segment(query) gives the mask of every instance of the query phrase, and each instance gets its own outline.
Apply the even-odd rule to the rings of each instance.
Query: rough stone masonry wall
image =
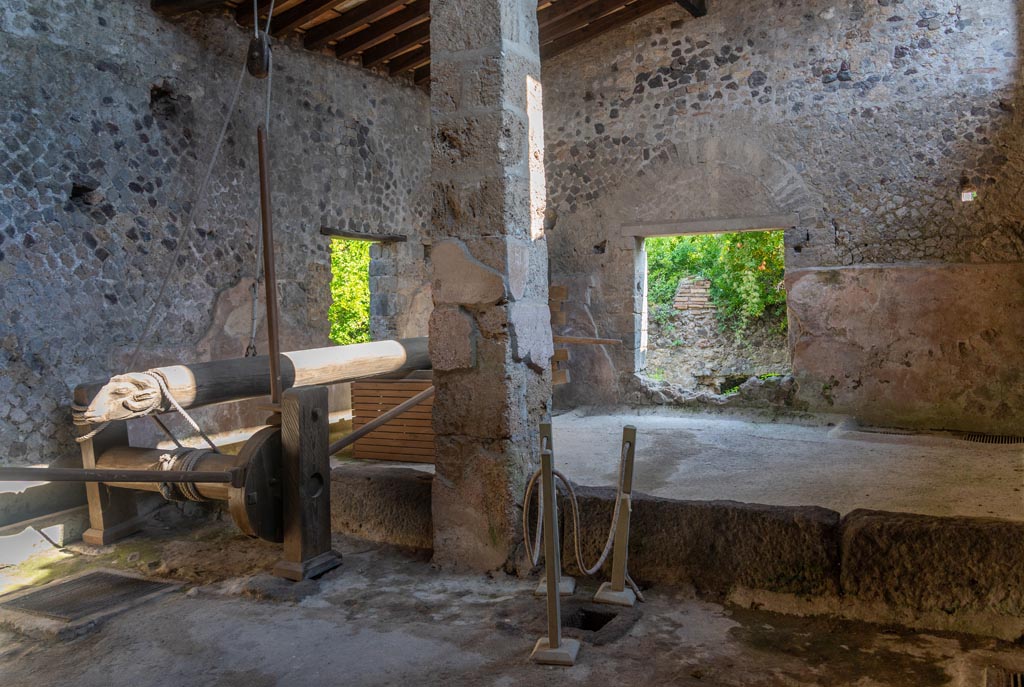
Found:
[[[73,385],[123,371],[170,258],[183,240],[151,344],[144,349],[139,368],[172,361],[241,356],[250,328],[249,288],[255,269],[258,222],[255,129],[261,118],[265,83],[247,80],[218,165],[213,172],[210,199],[198,215],[197,229],[187,233],[182,226],[225,115],[249,36],[227,16],[194,14],[172,23],[152,13],[146,0],[80,2],[76,0],[7,0],[0,9],[0,253],[0,463],[45,462],[73,449],[68,403]],[[329,297],[328,240],[318,235],[321,224],[359,230],[421,234],[429,213],[429,164],[427,96],[422,90],[283,44],[276,48],[271,145],[284,350],[326,344]],[[410,268],[402,278],[392,264],[400,257],[409,265],[422,265],[422,243],[414,241],[384,247],[373,268],[395,288],[376,313],[375,334],[423,335],[426,320],[401,317],[426,277]],[[263,330],[257,344],[266,352]]]
[[[745,381],[750,377],[770,374],[783,375],[790,373],[789,352],[785,333],[778,331],[778,327],[766,322],[757,322],[741,336],[720,328],[714,310],[702,309],[683,311],[662,307],[653,314],[648,326],[648,348],[646,356],[646,374],[650,379],[667,381],[685,388],[720,393]]]
[[[545,194],[538,33],[535,0],[431,0],[432,85],[431,89],[433,210],[431,260],[434,310],[430,319],[430,349],[436,392],[432,415],[436,439],[436,466],[432,497],[435,562],[450,567],[492,570],[514,561],[519,540],[520,504],[527,477],[539,460],[539,423],[549,417],[553,347],[548,306],[548,256],[543,227]]]
[[[770,3],[715,0],[705,18],[692,19],[673,5],[545,63],[549,217],[553,280],[571,286],[568,332],[626,339],[624,347],[574,349],[571,386],[560,388],[560,403],[639,400],[634,373],[644,368],[645,315],[642,242],[621,234],[622,223],[794,214],[796,226],[786,230],[786,262],[791,281],[809,268],[875,265],[880,276],[863,296],[869,302],[883,294],[901,303],[910,343],[898,352],[872,348],[870,332],[892,323],[852,307],[831,312],[829,327],[806,333],[801,324],[832,298],[809,289],[790,311],[793,363],[802,402],[811,408],[859,414],[872,403],[865,379],[887,386],[910,373],[918,380],[914,394],[895,400],[889,422],[916,424],[919,406],[955,397],[932,422],[947,426],[992,414],[1021,378],[1021,350],[1004,357],[1013,315],[991,302],[976,302],[980,317],[962,321],[941,315],[918,300],[924,293],[890,291],[888,271],[919,263],[943,272],[947,289],[964,286],[957,279],[1019,274],[1024,253],[1024,103],[1020,54],[1024,15],[1014,0],[985,0],[968,4],[931,0],[788,0]],[[988,428],[1004,431],[1024,421],[1024,409],[1018,404]],[[959,202],[960,177],[970,179],[980,190],[976,203]],[[985,319],[987,334],[973,329],[977,319]],[[942,377],[951,367],[958,369],[957,378]],[[974,389],[968,396],[958,393],[963,384]],[[836,355],[852,346],[858,355]]]

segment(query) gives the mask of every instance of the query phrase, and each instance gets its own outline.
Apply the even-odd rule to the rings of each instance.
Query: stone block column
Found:
[[[430,254],[434,308],[428,328],[435,383],[436,470],[432,500],[435,562],[450,568],[494,570],[513,560],[521,537],[518,525],[525,480],[539,462],[538,424],[550,414],[552,341],[547,300],[547,252],[543,226],[544,209],[543,140],[536,0],[431,0],[431,66],[433,238]]]

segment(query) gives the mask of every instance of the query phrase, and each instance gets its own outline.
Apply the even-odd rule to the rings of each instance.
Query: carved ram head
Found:
[[[77,414],[80,422],[91,424],[129,419],[145,415],[161,403],[162,396],[161,391],[156,381],[151,374],[141,373],[129,373],[112,377],[94,397],[86,409]]]

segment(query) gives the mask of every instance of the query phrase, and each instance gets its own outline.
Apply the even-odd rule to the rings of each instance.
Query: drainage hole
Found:
[[[568,628],[573,628],[591,632],[596,632],[602,629],[619,614],[613,612],[588,609],[579,609],[574,612],[564,617],[562,621],[562,626]]]

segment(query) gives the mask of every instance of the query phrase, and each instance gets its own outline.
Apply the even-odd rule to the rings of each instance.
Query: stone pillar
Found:
[[[429,327],[435,384],[436,473],[433,488],[434,561],[448,567],[484,570],[497,569],[513,559],[521,536],[518,526],[524,482],[539,461],[538,426],[550,411],[550,358],[553,352],[547,298],[547,254],[543,223],[545,194],[536,0],[431,0],[431,64],[433,240],[430,252],[434,308]]]

